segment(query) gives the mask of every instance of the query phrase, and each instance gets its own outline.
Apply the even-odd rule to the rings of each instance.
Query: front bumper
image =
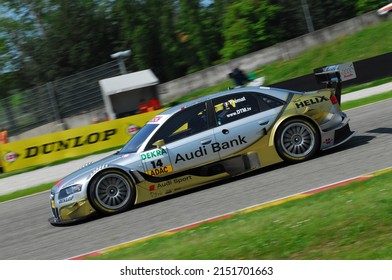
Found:
[[[72,203],[67,205],[61,206],[56,206],[54,199],[54,195],[50,195],[50,201],[52,217],[48,221],[53,225],[62,225],[72,223],[86,218],[94,214],[95,212],[94,208],[91,205],[87,199]]]

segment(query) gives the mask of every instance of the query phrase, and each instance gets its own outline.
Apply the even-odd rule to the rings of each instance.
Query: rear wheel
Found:
[[[313,124],[306,120],[298,119],[293,119],[285,122],[278,128],[275,140],[277,151],[281,158],[286,161],[295,163],[307,160],[314,156],[318,150],[320,145],[320,137],[319,133],[316,129]]]
[[[95,178],[92,181],[89,190],[89,195],[92,206],[99,212],[106,214],[115,214],[127,210],[133,205],[135,198],[135,189],[131,179],[122,172],[118,170],[106,170],[101,173]]]

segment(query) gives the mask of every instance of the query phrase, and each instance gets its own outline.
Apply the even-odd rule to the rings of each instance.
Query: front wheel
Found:
[[[278,153],[283,160],[290,162],[295,163],[307,160],[314,156],[318,150],[320,145],[320,137],[319,133],[316,129],[313,124],[306,120],[298,119],[293,119],[285,122],[278,128],[276,136],[275,141],[276,148]]]
[[[89,190],[89,196],[92,206],[99,212],[105,214],[115,214],[127,210],[133,205],[135,198],[135,189],[129,177],[119,170],[106,170],[101,173],[95,178],[92,181]]]

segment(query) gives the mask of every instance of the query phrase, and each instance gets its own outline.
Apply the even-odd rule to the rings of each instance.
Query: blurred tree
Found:
[[[310,12],[312,17],[315,30],[320,29],[333,24],[346,20],[350,18],[355,17],[355,5],[356,1],[350,0],[308,0]]]
[[[275,20],[280,10],[280,7],[276,5],[272,5],[269,0],[239,0],[233,2],[228,8],[224,18],[223,35],[225,40],[223,49],[221,51],[222,56],[226,59],[234,58],[262,48],[278,42],[280,35],[270,31],[270,27],[269,23]]]
[[[218,63],[221,58],[220,53],[219,53],[222,48],[224,44],[223,29],[224,21],[224,17],[227,9],[231,1],[225,0],[214,0],[216,1],[211,1],[210,5],[201,8],[201,14],[203,30],[203,35],[205,39],[203,48],[205,49],[205,54],[210,65]]]
[[[6,1],[2,0],[1,6],[8,11],[2,15],[2,20],[7,20],[10,24],[3,26],[2,31],[9,44],[9,51],[14,54],[14,60],[13,67],[21,70],[24,75],[31,85],[40,84],[90,68],[108,61],[110,52],[113,48],[112,43],[117,33],[114,25],[105,18],[103,6],[98,5],[96,0],[75,1],[57,0],[20,0]]]
[[[358,15],[371,11],[376,10],[391,2],[387,0],[382,1],[378,0],[359,0],[354,2],[356,2],[356,10]]]
[[[306,33],[307,29],[300,0],[291,1],[279,0],[146,0],[77,0],[73,1],[61,0],[0,0],[0,68],[2,72],[18,71],[18,77],[26,86],[37,85],[81,71],[109,61],[111,53],[132,48],[132,57],[127,61],[129,69],[135,71],[150,68],[154,71],[162,82],[205,68],[219,62],[240,56]],[[317,29],[354,17],[358,13],[376,9],[388,2],[373,0],[307,0],[313,23]]]
[[[179,36],[179,40],[182,44],[181,47],[183,56],[182,57],[186,62],[188,68],[188,72],[192,72],[209,66],[209,63],[207,45],[205,33],[205,27],[203,24],[200,0],[179,0],[179,13],[178,17],[177,30]]]
[[[132,54],[131,61],[135,64],[130,66],[134,70],[139,70],[151,68],[161,81],[166,81],[177,77],[182,74],[178,70],[181,63],[177,56],[179,44],[177,41],[175,29],[176,9],[175,0],[167,0],[161,1],[157,0],[133,1],[128,1],[120,0],[116,2],[115,9],[121,28],[120,38],[121,42],[120,47],[125,48],[132,48]]]
[[[294,1],[278,0],[270,0],[271,4],[279,7],[279,11],[277,16],[273,19],[270,20],[270,25],[275,27],[273,31],[282,41],[294,38],[304,34],[307,32],[307,26],[305,21],[303,12],[301,6],[301,1],[299,0]]]

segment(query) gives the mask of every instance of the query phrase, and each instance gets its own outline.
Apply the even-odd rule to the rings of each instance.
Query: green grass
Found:
[[[346,110],[361,106],[384,100],[391,98],[392,98],[392,91],[388,92],[375,95],[360,99],[356,100],[349,101],[342,103],[342,109],[343,111]]]
[[[2,195],[0,197],[0,203],[3,202],[31,195],[50,190],[50,189],[55,183],[54,181],[53,183],[49,183],[40,185],[35,187],[25,189],[16,191],[8,194]]]
[[[354,183],[304,198],[294,200],[275,206],[249,213],[238,213],[229,219],[213,222],[205,223],[195,228],[179,232],[169,236],[158,237],[103,254],[92,259],[174,260],[246,260],[262,259],[287,260],[293,259],[298,260],[333,260],[392,259],[392,170],[386,173],[361,182]]]
[[[343,88],[342,91],[343,95],[344,94],[352,92],[357,91],[364,89],[381,85],[387,83],[392,82],[392,77],[388,77],[386,78],[385,78],[370,82],[362,84],[352,86],[347,88]]]

